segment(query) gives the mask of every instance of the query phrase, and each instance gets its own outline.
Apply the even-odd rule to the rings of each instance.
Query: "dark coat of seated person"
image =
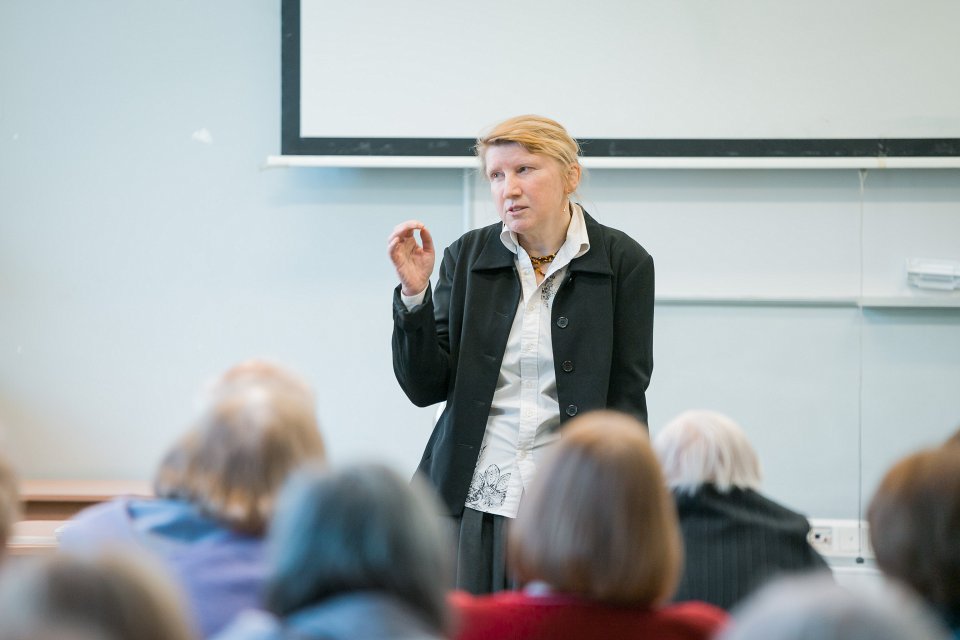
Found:
[[[607,639],[707,640],[727,621],[726,612],[704,602],[669,603],[679,576],[683,552],[674,507],[643,424],[628,415],[608,410],[579,415],[562,429],[560,441],[548,455],[531,487],[527,501],[508,531],[507,562],[523,591],[477,596],[455,591],[450,598],[457,614],[458,640],[574,640]]]
[[[195,423],[167,452],[154,477],[155,498],[120,498],[88,508],[71,520],[60,534],[60,548],[85,554],[121,546],[158,558],[184,592],[192,618],[204,638],[213,635],[241,611],[258,605],[267,574],[264,533],[277,496],[288,475],[302,464],[324,459],[324,446],[317,424],[314,395],[300,378],[275,365],[261,361],[247,361],[228,370],[208,390]]]
[[[742,429],[727,416],[710,411],[688,411],[675,418],[655,436],[654,445],[669,486],[673,491],[684,542],[686,561],[676,596],[677,600],[698,599],[729,609],[768,580],[779,575],[817,570],[828,571],[827,564],[808,542],[809,522],[805,517],[758,493],[761,476],[759,460]]]

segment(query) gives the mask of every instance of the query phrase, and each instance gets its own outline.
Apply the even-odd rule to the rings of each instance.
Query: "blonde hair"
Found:
[[[564,170],[579,164],[580,147],[576,140],[570,136],[564,127],[554,120],[539,115],[522,115],[510,118],[496,125],[478,137],[475,147],[475,152],[480,160],[484,175],[486,175],[486,151],[493,146],[515,143],[521,145],[530,153],[547,156],[557,161]]]
[[[0,558],[4,555],[7,541],[9,540],[14,524],[20,519],[21,509],[18,480],[12,468],[4,459],[0,458]]]
[[[672,489],[681,493],[694,493],[705,484],[714,485],[720,492],[727,492],[734,488],[758,490],[760,486],[761,472],[759,460],[745,433],[733,420],[722,414],[710,411],[692,410],[680,414],[658,433],[654,440],[654,446],[664,471],[667,483]]]
[[[643,424],[628,415],[610,410],[586,413],[572,421],[561,431],[561,440],[540,470],[528,497],[508,535],[508,560],[519,582],[543,581],[560,592],[577,594],[601,602],[636,605],[660,604],[670,598],[675,590],[682,561],[682,548],[674,502],[666,487]]]
[[[190,640],[196,636],[187,621],[186,609],[176,588],[157,566],[142,556],[115,552],[93,557],[78,557],[63,553],[40,557],[24,558],[5,568],[0,581],[0,640],[26,640],[36,638],[108,638],[112,640]]]
[[[275,365],[260,361],[250,361],[237,366],[226,372],[213,387],[194,427],[177,442],[161,462],[154,484],[157,497],[180,499],[195,503],[206,513],[234,530],[257,535],[263,533],[272,514],[277,493],[290,473],[306,461],[321,460],[325,457],[324,445],[318,429],[313,397],[308,386],[293,374]]]

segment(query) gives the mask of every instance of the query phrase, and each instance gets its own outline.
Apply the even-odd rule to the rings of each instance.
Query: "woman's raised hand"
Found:
[[[395,268],[401,283],[401,291],[404,295],[411,296],[418,294],[426,289],[435,264],[435,251],[431,235],[423,223],[415,220],[408,220],[396,226],[388,241],[388,254]],[[417,241],[414,233],[419,229],[422,246]]]

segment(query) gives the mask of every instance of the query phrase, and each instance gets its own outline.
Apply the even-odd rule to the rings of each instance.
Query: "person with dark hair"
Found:
[[[679,600],[704,600],[728,610],[770,578],[784,574],[812,571],[828,572],[827,564],[806,539],[811,526],[806,518],[760,493],[761,471],[758,456],[740,426],[726,416],[712,411],[687,411],[675,418],[654,437],[654,445],[676,503],[687,560],[676,595]]]
[[[939,613],[956,638],[960,639],[960,526],[960,447],[949,443],[942,447],[920,451],[901,459],[885,475],[871,500],[867,514],[871,543],[879,568],[887,575],[910,586]]]
[[[460,591],[450,597],[461,622],[457,640],[504,638],[515,640],[561,640],[653,638],[660,640],[707,640],[726,622],[726,613],[710,604],[693,602],[669,604],[679,577],[683,552],[673,504],[643,425],[632,417],[613,411],[595,411],[577,418],[562,430],[562,437],[545,462],[514,525],[509,530],[508,563],[524,590],[477,597]]]
[[[517,516],[521,501],[561,423],[587,410],[613,408],[647,420],[646,396],[653,365],[654,262],[649,253],[627,234],[597,223],[574,199],[582,175],[578,144],[558,122],[541,116],[523,115],[503,121],[478,138],[476,152],[501,222],[468,232],[444,251],[435,291],[429,282],[437,259],[431,235],[423,223],[413,219],[399,224],[388,239],[388,251],[400,282],[394,293],[393,361],[397,380],[409,399],[419,407],[446,401],[418,467],[440,494],[449,515],[458,554],[456,586],[479,594],[509,587],[505,569],[505,523]]]
[[[445,598],[451,579],[451,550],[438,517],[440,507],[426,485],[416,477],[412,484],[387,467],[365,464],[330,472],[306,470],[295,476],[283,493],[270,533],[271,573],[265,592],[265,609],[273,615],[248,611],[215,640],[272,640],[282,638],[305,640],[386,640],[392,638],[408,640],[437,640],[444,636],[448,620]]]
[[[273,364],[251,360],[229,370],[208,390],[197,423],[165,454],[154,480],[155,499],[123,498],[88,508],[69,522],[60,535],[60,547],[75,551],[98,550],[120,544],[158,556],[169,567],[187,594],[188,602],[204,637],[214,634],[242,610],[257,605],[266,575],[263,538],[278,492],[290,473],[304,463],[324,459],[324,447],[317,423],[312,392],[297,376]]]

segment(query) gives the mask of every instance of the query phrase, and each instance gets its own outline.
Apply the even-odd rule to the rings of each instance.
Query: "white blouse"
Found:
[[[500,237],[504,245],[516,255],[516,264],[521,283],[522,294],[507,342],[479,456],[465,504],[475,510],[508,517],[516,517],[523,492],[533,479],[538,464],[547,447],[560,436],[556,433],[560,418],[551,334],[551,311],[557,291],[564,281],[569,263],[589,250],[589,243],[582,211],[578,205],[573,205],[566,240],[551,263],[542,282],[538,285],[529,255],[520,245],[515,234],[504,227]]]

